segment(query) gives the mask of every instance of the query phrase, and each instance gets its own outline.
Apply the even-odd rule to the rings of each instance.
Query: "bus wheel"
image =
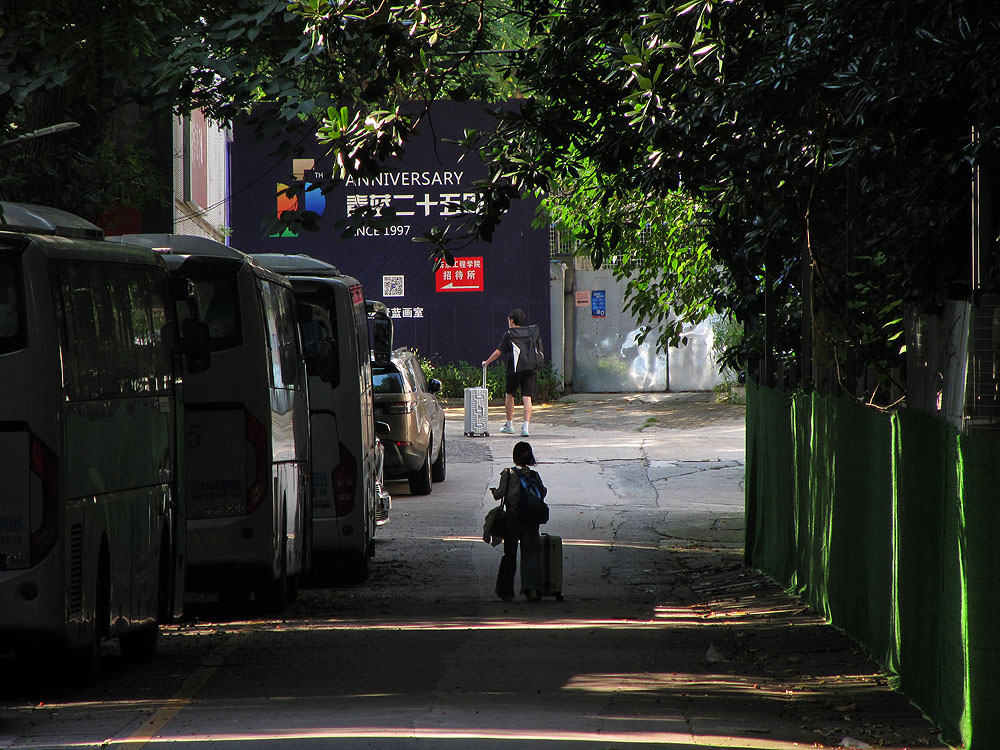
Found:
[[[170,535],[168,530],[165,526],[162,536],[160,551],[159,569],[157,589],[157,618],[160,623],[170,623],[173,619],[174,568],[172,564],[170,552]]]
[[[68,664],[67,677],[74,686],[85,687],[91,685],[99,679],[101,668],[101,637],[95,632],[90,642],[84,646],[70,651],[67,660]]]
[[[109,553],[106,546],[102,544],[98,562],[98,567],[93,626],[89,641],[85,646],[72,650],[69,655],[69,676],[72,682],[80,686],[86,686],[92,684],[99,678],[101,670],[102,640],[107,634],[110,626],[111,594]]]
[[[430,494],[433,488],[432,481],[431,455],[432,447],[429,443],[422,467],[418,470],[410,474],[408,478],[410,493],[413,495],[423,495]]]
[[[346,554],[342,561],[344,578],[347,583],[353,584],[362,583],[368,579],[370,573],[369,556],[366,551],[361,553],[350,553]]]
[[[153,658],[156,653],[159,634],[159,623],[153,625],[134,630],[119,637],[119,642],[123,659],[135,663],[147,661]]]
[[[277,614],[283,612],[288,604],[287,541],[287,534],[282,530],[282,539],[280,567],[280,572],[277,579],[263,583],[257,588],[256,598],[261,608],[267,612]],[[283,523],[281,529],[285,528]]]

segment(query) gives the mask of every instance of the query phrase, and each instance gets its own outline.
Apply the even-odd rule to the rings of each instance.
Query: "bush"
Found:
[[[463,399],[465,388],[482,386],[482,369],[481,365],[460,361],[435,366],[428,358],[417,355],[426,378],[436,378],[442,382],[442,389],[439,395],[444,398]],[[561,394],[558,377],[551,364],[547,362],[538,373],[539,403],[557,400]],[[505,396],[505,386],[506,364],[499,362],[490,366],[487,370],[487,385],[490,401],[503,400]]]

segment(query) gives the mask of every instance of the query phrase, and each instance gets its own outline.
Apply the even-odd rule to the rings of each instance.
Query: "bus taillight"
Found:
[[[53,451],[36,437],[32,436],[30,447],[30,470],[40,479],[42,491],[42,513],[40,526],[31,533],[30,564],[33,566],[41,562],[53,548],[58,538],[58,507],[59,473],[58,459]]]
[[[357,465],[355,459],[341,442],[340,447],[340,462],[333,471],[334,508],[337,516],[345,516],[353,510],[356,484],[356,473]]]
[[[267,432],[260,422],[248,413],[246,417],[246,427],[247,439],[253,449],[254,457],[254,480],[247,493],[247,514],[251,513],[259,507],[265,499],[271,478],[269,455],[267,440]]]

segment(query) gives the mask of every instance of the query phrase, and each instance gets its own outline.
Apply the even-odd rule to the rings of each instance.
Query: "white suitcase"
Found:
[[[486,386],[486,368],[483,366],[482,381],[482,387],[466,388],[464,392],[464,414],[465,418],[464,435],[469,436],[488,436],[488,412],[489,392]]]

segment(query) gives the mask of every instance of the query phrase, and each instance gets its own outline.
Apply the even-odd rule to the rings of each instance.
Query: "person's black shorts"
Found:
[[[506,394],[512,395],[516,395],[519,388],[522,396],[534,399],[538,397],[537,375],[534,369],[515,373],[508,372],[506,376],[505,390]]]

